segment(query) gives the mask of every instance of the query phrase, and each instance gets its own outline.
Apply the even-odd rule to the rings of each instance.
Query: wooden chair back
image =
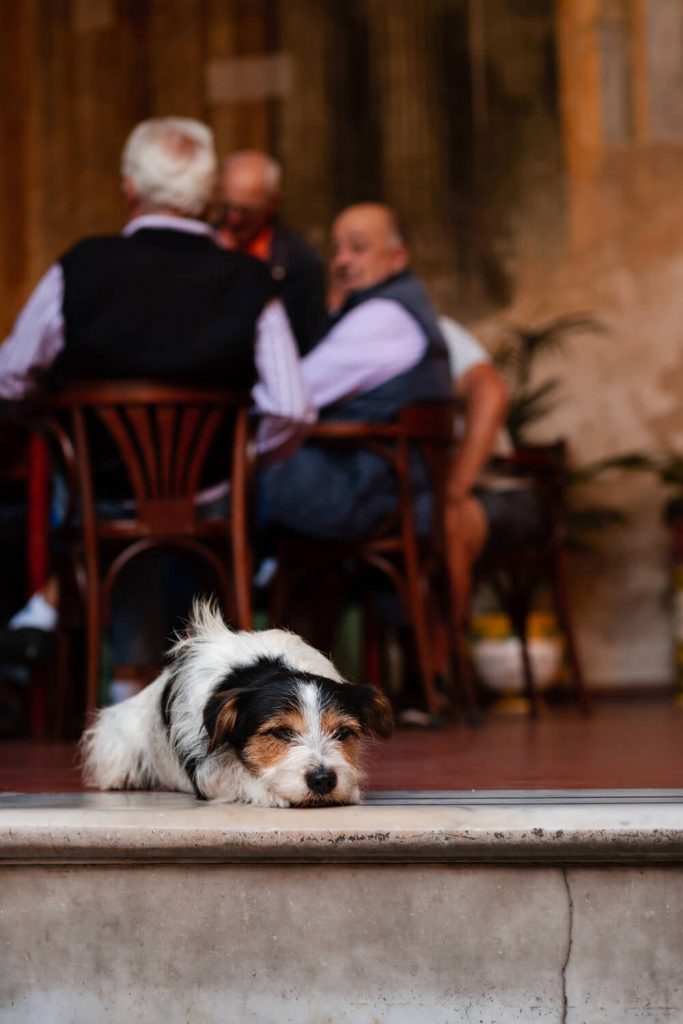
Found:
[[[241,628],[251,628],[251,566],[248,530],[248,490],[252,465],[248,440],[248,396],[216,388],[172,385],[146,381],[72,382],[42,405],[61,450],[68,482],[69,507],[64,530],[86,604],[87,676],[87,711],[95,708],[99,673],[99,633],[110,620],[112,587],[124,566],[143,552],[155,547],[184,549],[204,561],[213,570],[224,605]],[[200,507],[200,493],[217,439],[225,446],[214,469],[230,486],[229,510],[206,519]],[[123,487],[114,515],[102,516],[102,436],[109,439],[117,487]]]
[[[367,448],[385,460],[395,476],[398,500],[395,511],[362,538],[340,541],[313,540],[309,537],[287,536],[281,540],[274,612],[275,624],[281,624],[287,593],[295,589],[297,582],[320,571],[327,564],[349,559],[371,565],[390,579],[398,592],[414,636],[419,668],[428,709],[436,721],[440,713],[428,624],[427,577],[436,570],[443,573],[445,545],[444,512],[448,477],[454,446],[454,427],[460,403],[450,400],[420,403],[405,407],[391,423],[325,421],[313,426],[309,438],[317,444],[337,448]],[[427,536],[419,537],[415,520],[415,477],[426,472],[432,497],[432,522]]]
[[[582,713],[589,713],[590,704],[577,644],[567,580],[567,514],[566,495],[568,472],[568,456],[566,442],[559,441],[554,444],[524,447],[497,461],[497,468],[503,473],[521,475],[536,492],[545,518],[545,530],[537,539],[508,550],[497,549],[485,554],[476,568],[477,576],[491,583],[521,645],[525,690],[531,715],[538,714],[539,703],[528,646],[528,622],[537,588],[542,583],[547,583],[552,597],[559,625],[563,633],[571,687]]]

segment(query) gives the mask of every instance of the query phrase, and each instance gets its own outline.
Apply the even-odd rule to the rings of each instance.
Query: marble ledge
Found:
[[[624,864],[683,863],[683,790],[620,792],[459,792],[423,794],[370,794],[363,806],[321,809],[270,809],[203,803],[178,793],[0,794],[0,863],[24,864],[312,862],[327,863],[435,863]]]

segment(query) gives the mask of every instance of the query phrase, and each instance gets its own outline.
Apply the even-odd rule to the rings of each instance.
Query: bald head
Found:
[[[406,268],[409,261],[409,254],[405,239],[395,211],[387,205],[379,203],[364,203],[347,207],[336,218],[332,227],[332,271],[336,283],[347,292],[369,288]]]
[[[246,246],[276,214],[281,198],[281,168],[277,161],[261,150],[243,150],[231,154],[225,162],[221,177],[222,197],[225,205],[224,232],[229,236],[225,239],[238,247]]]

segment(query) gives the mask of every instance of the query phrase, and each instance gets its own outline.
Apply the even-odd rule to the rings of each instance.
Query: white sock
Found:
[[[29,628],[35,628],[47,631],[52,631],[56,628],[57,616],[57,609],[46,600],[41,593],[36,593],[30,599],[25,606],[16,613],[8,622],[8,628],[12,629]]]

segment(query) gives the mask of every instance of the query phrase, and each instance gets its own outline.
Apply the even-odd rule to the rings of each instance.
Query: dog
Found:
[[[171,648],[169,665],[153,683],[131,698],[100,711],[80,742],[85,784],[100,789],[169,789],[190,793],[203,800],[246,803],[263,807],[315,807],[359,803],[361,739],[368,734],[388,739],[393,727],[391,707],[384,694],[369,684],[354,685],[342,679],[332,662],[295,634],[277,628],[258,632],[231,631],[213,605],[204,601],[194,606],[186,634]]]

